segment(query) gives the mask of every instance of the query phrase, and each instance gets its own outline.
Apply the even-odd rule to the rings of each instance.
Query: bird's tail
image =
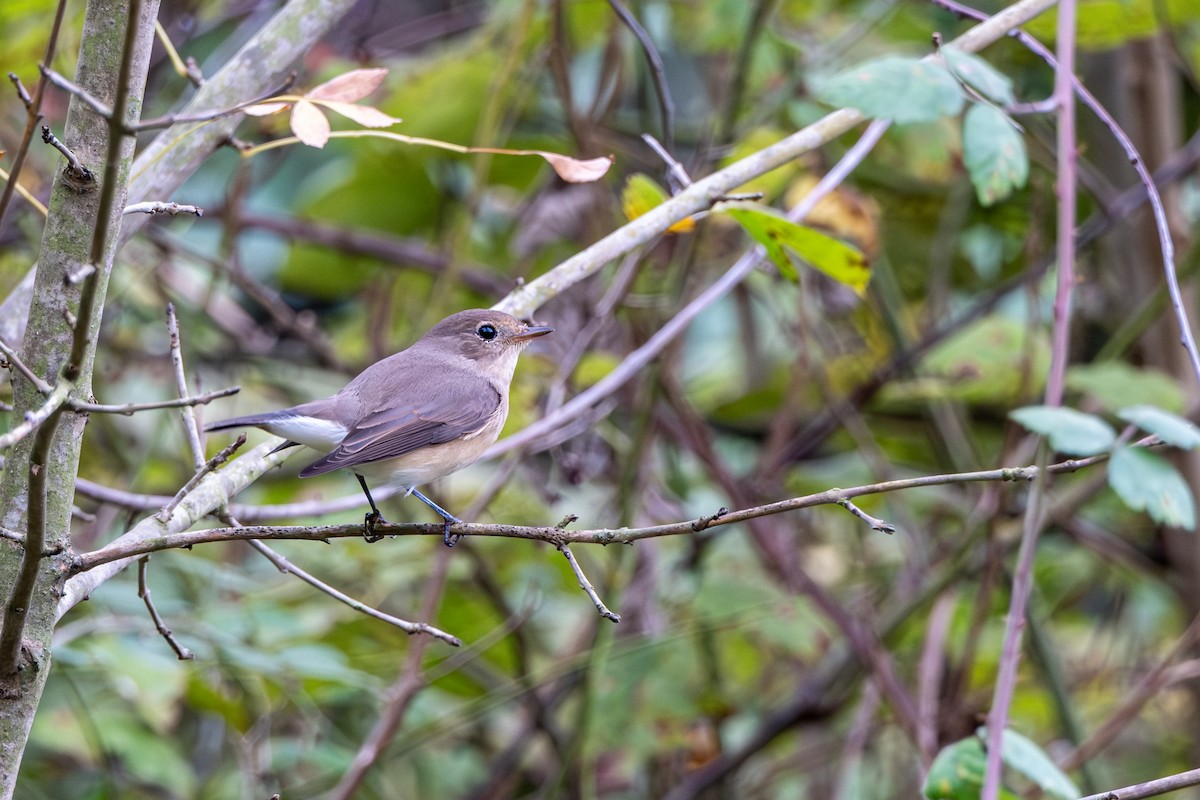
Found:
[[[277,413],[263,413],[221,420],[205,424],[204,432],[210,432],[242,427],[260,427],[275,421],[279,418]]]

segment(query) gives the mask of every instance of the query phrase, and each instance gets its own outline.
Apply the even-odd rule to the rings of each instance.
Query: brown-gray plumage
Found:
[[[532,339],[550,332],[551,328],[530,326],[503,312],[482,309],[459,312],[441,321],[412,346],[367,368],[335,395],[279,411],[240,417],[209,424],[207,431],[249,426],[259,427],[289,440],[283,447],[302,444],[326,454],[300,472],[302,478],[344,468],[355,472],[371,505],[368,527],[382,519],[367,488],[366,478],[405,488],[443,515],[448,545],[450,523],[460,521],[418,492],[415,487],[457,471],[478,459],[497,438],[508,413],[508,392],[518,355]]]

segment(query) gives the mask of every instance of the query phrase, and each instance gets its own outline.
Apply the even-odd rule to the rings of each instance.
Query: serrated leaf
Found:
[[[945,45],[940,51],[952,74],[990,100],[1001,105],[1009,105],[1015,101],[1011,80],[978,55]]]
[[[864,255],[857,249],[823,233],[791,221],[774,209],[749,202],[735,201],[720,204],[715,210],[728,214],[736,220],[750,236],[763,245],[771,259],[785,276],[792,280],[798,280],[798,275],[788,255],[790,251],[815,268],[862,295],[870,278],[870,271]]]
[[[385,67],[353,70],[335,77],[330,80],[315,87],[305,94],[307,98],[331,101],[352,102],[362,99],[380,86],[389,71]]]
[[[628,177],[621,196],[622,208],[627,220],[631,221],[641,216],[666,201],[668,195],[663,188],[647,175],[640,173],[634,173]],[[667,228],[669,233],[689,232],[695,228],[694,218],[689,217]]]
[[[1144,510],[1155,522],[1194,531],[1196,520],[1195,502],[1190,489],[1178,471],[1159,455],[1143,448],[1131,447],[1120,447],[1113,453],[1108,472],[1109,485],[1129,508],[1136,511]]]
[[[330,130],[329,122],[322,112],[313,104],[304,100],[295,102],[290,120],[291,129],[297,138],[304,144],[318,148],[323,148],[329,138]]]
[[[1200,446],[1200,429],[1188,420],[1157,407],[1148,405],[1136,405],[1118,411],[1118,417],[1156,436],[1166,444],[1185,449],[1194,449]]]
[[[1047,437],[1051,445],[1056,451],[1077,456],[1089,456],[1104,452],[1111,448],[1116,438],[1113,430],[1103,419],[1069,408],[1042,406],[1029,406],[1012,411],[1009,416],[1028,430]]]
[[[977,800],[981,796],[985,769],[986,755],[981,741],[975,737],[970,737],[946,746],[939,752],[931,766],[922,789],[924,797],[930,800]],[[999,797],[1003,800],[1015,800],[1016,795],[1001,786]]]
[[[967,111],[963,125],[963,152],[964,162],[981,205],[989,206],[1010,196],[1015,189],[1022,188],[1027,181],[1029,168],[1028,158],[1023,139],[1009,118],[993,106],[977,103]]]
[[[1060,800],[1073,800],[1080,797],[1080,793],[1071,780],[1060,770],[1040,747],[1031,740],[1016,731],[1005,729],[1002,736],[1001,757],[1004,764],[1023,775],[1038,786],[1046,794]],[[980,729],[985,740],[986,729]]]
[[[855,108],[867,116],[889,119],[898,124],[930,121],[960,113],[965,98],[957,81],[943,65],[900,56],[887,56],[863,64],[833,76],[815,79],[811,87],[815,96],[831,105]]]

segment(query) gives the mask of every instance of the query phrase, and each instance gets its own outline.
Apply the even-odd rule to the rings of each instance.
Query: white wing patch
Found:
[[[341,443],[348,431],[346,426],[332,421],[306,416],[287,416],[273,420],[269,423],[259,426],[271,433],[322,452],[328,452]]]

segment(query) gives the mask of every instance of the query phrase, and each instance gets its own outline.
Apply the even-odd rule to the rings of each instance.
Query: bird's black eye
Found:
[[[481,338],[489,341],[493,339],[497,336],[497,330],[492,324],[482,324],[477,330],[477,335]]]

